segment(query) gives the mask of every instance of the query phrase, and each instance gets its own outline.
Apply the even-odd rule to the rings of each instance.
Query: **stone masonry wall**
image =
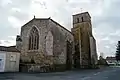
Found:
[[[54,45],[53,49],[54,53],[53,51],[55,58],[54,56],[55,61],[54,59],[55,62],[53,63],[58,64],[66,64],[66,59],[67,51],[66,50],[67,46],[67,42],[68,40],[71,44],[72,42],[72,55],[74,52],[74,44],[73,46],[74,42],[74,39],[72,34],[66,30],[61,26],[57,23],[55,23],[52,19],[51,21],[50,19],[49,24],[51,28],[52,34],[53,32],[54,40]],[[72,58],[71,59],[72,61]]]
[[[66,45],[67,43],[65,42],[69,41],[72,45],[72,55],[74,52],[74,44],[73,46],[74,42],[73,35],[65,29],[51,19],[47,18],[49,19],[34,19],[32,20],[21,28],[21,35],[20,35],[22,40],[21,45],[21,58],[22,62],[31,62],[31,60],[35,60],[33,61],[37,64],[39,64],[46,65],[43,63],[47,63],[47,65],[58,64],[66,64],[66,56],[67,50],[66,52],[67,45]],[[39,33],[39,49],[37,50],[28,50],[29,38],[29,34],[32,28],[32,27],[36,27]],[[53,36],[53,39],[50,40],[53,40],[53,47],[49,45],[52,48],[47,48],[46,45],[46,40],[47,42],[46,38],[48,36],[47,40],[48,39],[52,36]],[[53,50],[53,54],[51,53],[48,54],[47,50],[51,51],[52,52]],[[50,31],[51,35],[49,35],[48,34]],[[50,42],[48,40],[47,44]],[[52,46],[52,41],[50,41],[51,43]],[[36,57],[39,55],[39,58]],[[71,59],[72,61],[72,57],[71,55]],[[44,54],[44,58],[43,56]]]
[[[47,26],[48,22],[47,20],[38,20],[34,19],[26,25],[21,28],[21,37],[22,41],[21,56],[22,60],[25,60],[30,61],[30,60],[32,57],[33,56],[37,54],[41,54],[44,53],[45,55],[45,37],[47,34],[48,30]],[[36,51],[32,50],[28,50],[29,39],[29,35],[30,31],[32,28],[32,27],[36,27],[39,33],[39,49]]]

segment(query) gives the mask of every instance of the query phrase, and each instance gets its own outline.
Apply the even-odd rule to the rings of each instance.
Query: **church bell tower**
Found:
[[[91,64],[91,59],[90,55],[91,57],[90,46],[90,41],[89,39],[91,35],[92,37],[92,29],[91,22],[91,18],[88,12],[86,12],[82,13],[73,15],[73,28],[71,29],[72,31],[73,37],[74,35],[75,47],[75,52],[73,57],[74,59],[74,67],[77,68],[89,68]]]

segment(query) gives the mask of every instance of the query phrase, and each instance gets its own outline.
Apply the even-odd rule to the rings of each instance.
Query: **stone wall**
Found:
[[[91,58],[95,61],[91,63],[97,65],[98,63],[98,58],[96,48],[96,42],[94,38],[95,37],[90,37],[90,44],[91,54]]]
[[[66,48],[67,50],[67,42],[68,40],[71,44],[72,42],[72,46],[71,50],[72,48],[72,53],[69,54],[73,54],[74,52],[74,39],[72,34],[70,33],[72,32],[70,32],[65,29],[60,25],[54,21],[52,20],[50,20],[49,24],[51,27],[51,32],[53,33],[54,39],[54,44],[53,49],[54,53],[53,51],[55,57],[53,58],[55,58],[55,62],[53,63],[58,64],[66,64],[66,54],[67,56],[66,52],[67,54]],[[71,59],[72,61],[72,58]]]
[[[33,19],[33,20],[29,22],[29,23],[25,25],[21,28],[21,32],[22,46],[21,53],[23,56],[28,54],[28,52],[30,56],[31,55],[33,54],[34,56],[34,53],[38,53],[45,52],[45,37],[47,34],[48,30],[47,26],[48,22],[45,18],[45,20],[39,20]],[[39,49],[36,51],[28,50],[28,46],[29,42],[28,44],[29,40],[28,42],[29,38],[29,36],[30,30],[33,28],[31,27],[36,27],[39,33],[39,39],[40,37],[39,44]]]

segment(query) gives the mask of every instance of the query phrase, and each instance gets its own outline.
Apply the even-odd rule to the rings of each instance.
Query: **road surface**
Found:
[[[30,73],[32,74],[28,73],[30,74],[26,73],[0,73],[0,80],[120,80],[120,68],[118,67],[112,67],[110,68],[106,68],[94,70],[85,70],[69,71],[64,72],[48,73]]]

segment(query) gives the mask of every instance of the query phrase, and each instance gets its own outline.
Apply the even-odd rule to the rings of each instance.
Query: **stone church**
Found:
[[[52,68],[59,69],[70,69],[74,67],[75,68],[86,68],[94,64],[94,65],[97,64],[97,60],[96,43],[94,38],[92,34],[92,31],[91,18],[88,12],[84,12],[79,14],[73,15],[73,27],[70,32],[69,30],[68,30],[64,27],[52,19],[50,18],[35,18],[35,17],[27,23],[21,27],[21,31],[20,35],[17,35],[16,42],[16,48],[21,52],[20,63],[31,64],[30,66],[29,64],[29,70],[35,70],[37,71],[42,69],[40,69],[43,65],[44,67],[48,66],[52,66]],[[37,69],[36,67],[37,64]]]

